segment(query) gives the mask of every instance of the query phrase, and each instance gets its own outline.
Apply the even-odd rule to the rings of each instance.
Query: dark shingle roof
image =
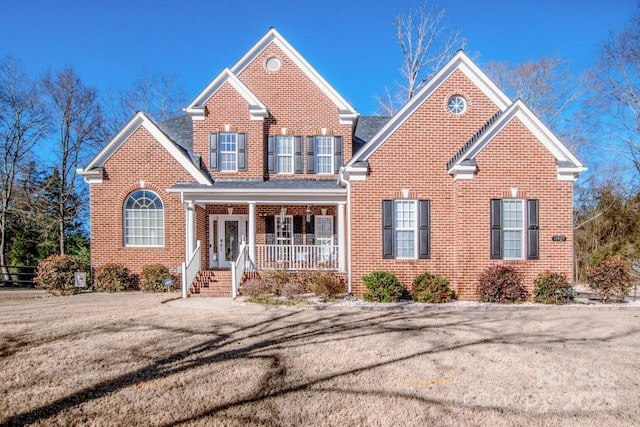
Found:
[[[371,140],[379,131],[392,117],[380,116],[360,116],[358,120],[354,138],[354,153]]]
[[[501,115],[502,111],[499,110],[496,114],[489,119],[482,128],[477,131],[465,144],[447,163],[447,170],[449,170],[459,159],[463,157],[466,153],[475,143],[496,121]]]
[[[193,153],[193,130],[192,119],[186,115],[183,115],[157,123],[158,127],[170,138],[177,144],[191,154]]]

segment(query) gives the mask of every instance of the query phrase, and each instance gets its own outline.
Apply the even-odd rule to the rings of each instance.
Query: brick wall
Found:
[[[92,184],[90,188],[91,218],[91,246],[92,268],[96,269],[108,262],[115,262],[125,265],[133,274],[139,274],[146,265],[153,263],[160,263],[170,268],[176,268],[184,261],[185,241],[185,210],[178,195],[171,195],[164,190],[179,182],[193,181],[193,179],[163,147],[141,126],[104,165],[104,178],[102,184]],[[164,205],[164,222],[165,228],[164,247],[157,248],[125,247],[123,243],[123,202],[132,191],[142,188],[141,181],[144,181],[144,187],[158,193]]]
[[[456,70],[369,159],[370,172],[366,181],[356,181],[351,183],[352,279],[354,294],[360,297],[365,290],[361,277],[376,269],[393,271],[408,289],[416,275],[426,271],[446,276],[461,299],[475,299],[475,281],[481,269],[492,263],[489,257],[489,200],[514,187],[518,187],[530,197],[540,199],[541,230],[540,241],[541,261],[523,263],[528,283],[544,267],[571,273],[571,182],[557,182],[554,159],[522,125],[512,124],[477,157],[479,173],[474,180],[454,182],[447,172],[446,163],[499,109],[460,72]],[[403,199],[403,189],[409,190],[409,199],[431,199],[431,258],[423,260],[382,259],[382,199]],[[454,94],[462,94],[468,101],[467,112],[457,117],[447,110],[447,100]],[[551,245],[551,234],[567,234],[567,242]]]

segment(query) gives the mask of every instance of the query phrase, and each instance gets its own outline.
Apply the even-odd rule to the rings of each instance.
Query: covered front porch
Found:
[[[346,273],[346,189],[337,186],[336,181],[298,180],[281,179],[270,181],[217,181],[213,186],[188,184],[178,185],[168,191],[180,193],[185,208],[186,234],[185,262],[183,266],[182,296],[186,298],[194,278],[203,270],[227,270],[231,272],[230,295],[235,297],[239,285],[246,272],[258,272],[266,270],[285,269],[293,271],[322,270]]]

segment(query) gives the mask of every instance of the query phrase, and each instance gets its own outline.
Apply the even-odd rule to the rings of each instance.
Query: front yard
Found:
[[[640,421],[640,308],[560,306],[446,307],[383,310],[353,307],[339,307],[320,310],[234,306],[230,309],[183,308],[161,303],[171,297],[155,294],[86,294],[55,298],[40,291],[0,290],[0,425],[258,425],[638,425]]]

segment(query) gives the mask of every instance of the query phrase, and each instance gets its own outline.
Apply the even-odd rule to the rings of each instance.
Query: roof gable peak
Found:
[[[222,72],[212,80],[209,84],[184,110],[194,120],[204,120],[205,114],[205,104],[215,93],[223,87],[225,83],[229,83],[249,104],[249,113],[252,120],[262,120],[269,115],[265,106],[250,90],[247,86],[243,84],[229,68],[224,68]]]

